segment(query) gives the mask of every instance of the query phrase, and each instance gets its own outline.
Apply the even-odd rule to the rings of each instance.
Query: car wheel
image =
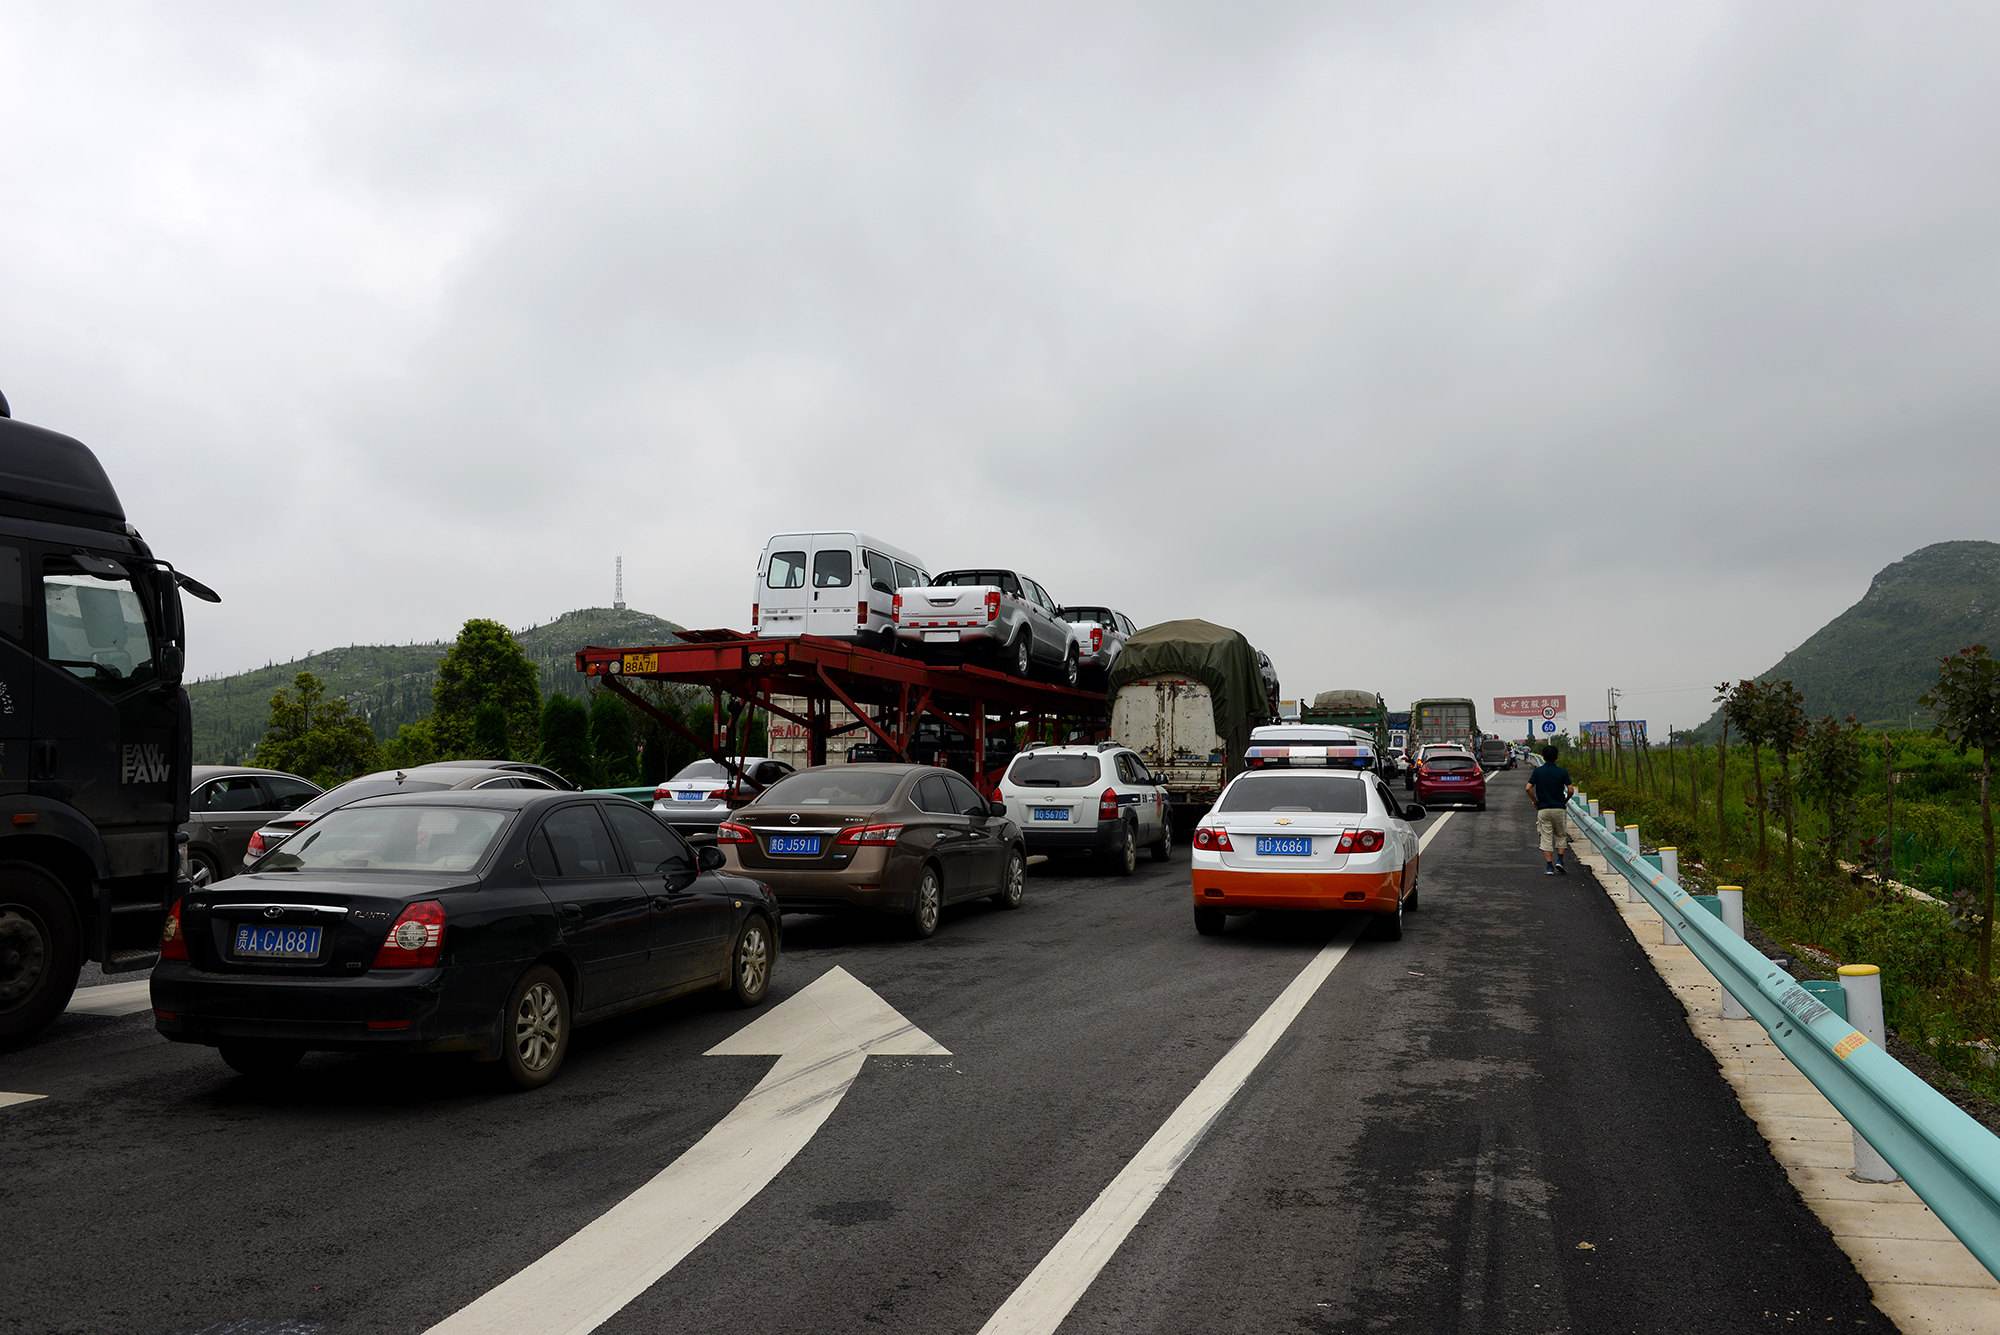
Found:
[[[1031,646],[1029,636],[1024,633],[1017,637],[1010,654],[1013,675],[1023,678],[1030,678],[1032,669]]]
[[[939,924],[942,908],[942,888],[939,873],[933,865],[925,864],[921,871],[913,899],[909,923],[911,934],[920,940],[934,935]]]
[[[1018,909],[1023,903],[1025,884],[1025,859],[1020,849],[1011,849],[1004,864],[1001,890],[993,896],[993,902],[1005,909]]]
[[[570,1034],[570,1000],[563,979],[549,966],[537,965],[526,971],[513,987],[501,1016],[502,1038],[502,1069],[508,1083],[518,1089],[532,1089],[547,1084],[559,1070],[566,1055]]]
[[[0,864],[0,1047],[8,1046],[36,1033],[62,1013],[74,991],[83,953],[77,916],[62,887],[42,870],[24,863]]]
[[[205,851],[190,851],[190,879],[195,886],[204,888],[213,884],[220,879],[215,862]]]
[[[1161,832],[1159,837],[1150,847],[1151,856],[1157,862],[1170,861],[1172,848],[1172,820],[1169,814],[1163,813],[1161,821]]]
[[[1374,923],[1375,935],[1380,939],[1393,941],[1402,939],[1403,933],[1403,918],[1404,908],[1400,903],[1394,911],[1378,914]]]
[[[1063,674],[1065,683],[1069,688],[1076,688],[1080,681],[1080,669],[1077,651],[1073,648],[1066,654]]]
[[[761,915],[753,914],[740,930],[732,954],[731,991],[738,1004],[748,1008],[760,1004],[766,996],[775,962],[775,942],[768,922]]]
[[[1416,912],[1419,908],[1419,886],[1413,884],[1403,901],[1403,907],[1405,912]]]
[[[299,1045],[275,1042],[246,1041],[219,1045],[218,1052],[224,1063],[241,1075],[254,1079],[271,1079],[288,1073],[298,1065],[305,1050]]]
[[[1133,875],[1137,865],[1137,848],[1134,830],[1129,822],[1121,819],[1117,821],[1118,833],[1117,840],[1105,854],[1105,862],[1110,873],[1121,877]]]
[[[1482,811],[1486,810],[1486,802],[1482,799],[1475,804],[1473,809],[1476,811]]]
[[[1205,936],[1217,936],[1225,932],[1226,916],[1223,910],[1211,908],[1195,907],[1194,912],[1195,926],[1198,934]]]

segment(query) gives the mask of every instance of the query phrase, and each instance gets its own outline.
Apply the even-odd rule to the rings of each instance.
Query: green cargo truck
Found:
[[[1384,699],[1376,692],[1357,689],[1322,691],[1302,711],[1300,722],[1312,724],[1335,724],[1362,730],[1373,738],[1378,757],[1385,756],[1389,750],[1388,711]]]

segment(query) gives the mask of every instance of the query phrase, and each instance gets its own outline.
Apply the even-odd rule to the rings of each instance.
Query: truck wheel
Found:
[[[64,888],[43,870],[25,863],[0,863],[0,1048],[11,1047],[43,1029],[62,1013],[73,994],[82,961],[81,931],[75,911]]]

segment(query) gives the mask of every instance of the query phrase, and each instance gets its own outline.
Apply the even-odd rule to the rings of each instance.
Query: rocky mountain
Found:
[[[1790,679],[1803,693],[1811,715],[1854,716],[1868,725],[1909,726],[1920,696],[1937,682],[1938,660],[1970,644],[1983,643],[2000,655],[2000,542],[1954,541],[1923,547],[1878,572],[1863,598],[1757,677]],[[1713,717],[1702,731],[1711,737],[1720,724]]]
[[[429,712],[435,670],[450,640],[406,645],[353,646],[322,651],[294,661],[188,683],[194,726],[193,748],[195,763],[239,763],[246,760],[265,730],[272,693],[291,684],[298,671],[311,671],[326,683],[329,693],[345,697],[383,739],[393,735],[397,728]],[[664,618],[631,609],[592,608],[572,611],[551,622],[516,632],[516,639],[539,672],[541,692],[584,696],[586,679],[575,671],[573,653],[586,645],[633,645],[671,642],[680,627]]]

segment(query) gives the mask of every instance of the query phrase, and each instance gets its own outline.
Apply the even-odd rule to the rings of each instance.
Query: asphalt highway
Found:
[[[232,1335],[477,1329],[475,1303],[504,1286],[559,1303],[596,1294],[605,1310],[572,1329],[620,1333],[1027,1332],[1730,1332],[1789,1329],[1889,1330],[1850,1264],[1795,1195],[1665,988],[1585,872],[1545,879],[1512,775],[1502,775],[1490,811],[1456,813],[1434,833],[1423,861],[1421,907],[1396,943],[1328,917],[1234,919],[1222,939],[1198,938],[1191,921],[1185,852],[1123,880],[1064,863],[1035,868],[1023,909],[959,908],[923,943],[854,919],[790,917],[771,999],[760,1012],[692,999],[581,1032],[555,1085],[530,1095],[500,1093],[458,1061],[310,1057],[293,1079],[263,1087],[234,1075],[208,1050],[167,1044],[144,1015],[73,1012],[29,1048],[0,1057],[0,1331],[227,1332]],[[791,1018],[877,1003],[909,1023],[808,1101],[761,1093],[773,1055],[703,1055],[796,998]],[[621,1303],[612,1273],[651,1244],[660,1210],[696,1241]],[[646,1221],[572,1239],[672,1164]],[[714,1181],[769,1154],[739,1209],[709,1206]],[[810,1132],[781,1152],[773,1126],[798,1126],[804,1101]],[[536,1263],[553,1254],[585,1266],[586,1281]]]

